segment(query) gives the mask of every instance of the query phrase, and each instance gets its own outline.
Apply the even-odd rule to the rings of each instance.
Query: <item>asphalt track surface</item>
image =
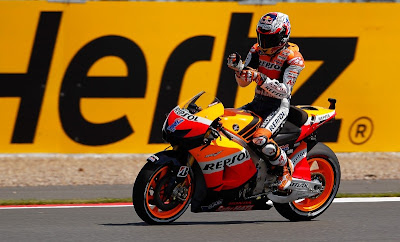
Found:
[[[226,212],[216,213],[201,213],[195,214],[188,211],[176,221],[170,225],[158,226],[148,226],[137,216],[131,204],[111,207],[63,207],[0,209],[0,241],[140,241],[287,241],[291,240],[302,241],[400,241],[400,198],[395,198],[391,203],[380,197],[380,202],[354,202],[348,203],[346,199],[336,199],[324,214],[312,221],[302,222],[289,222],[278,214],[274,208],[267,211]],[[112,186],[71,186],[49,187],[18,187],[0,188],[0,199],[74,199],[109,198],[125,198],[131,195],[132,185],[114,185]],[[342,181],[339,193],[377,193],[400,192],[400,180],[388,180],[384,181],[374,180],[367,181]]]
[[[348,203],[346,199],[336,199],[324,214],[312,221],[304,222],[289,222],[278,214],[274,208],[267,211],[228,212],[214,213],[201,213],[195,214],[188,211],[176,221],[170,225],[158,226],[148,226],[136,215],[131,204],[111,207],[63,207],[0,209],[0,241],[140,241],[287,241],[291,240],[302,241],[400,241],[399,227],[400,223],[400,198],[394,198],[398,201],[387,202],[385,198],[380,198],[380,202],[354,202]],[[129,197],[132,189],[132,185],[104,186],[71,186],[49,187],[18,187],[0,188],[0,199],[65,199],[118,198]],[[400,180],[373,180],[367,181],[342,181],[339,193],[377,193],[400,192]]]
[[[326,212],[314,220],[305,222],[289,222],[278,214],[274,208],[267,211],[255,211],[208,213],[201,213],[195,214],[188,211],[176,221],[170,225],[154,226],[147,225],[136,215],[132,206],[114,207],[45,208],[5,209],[0,209],[0,241],[132,241],[288,241],[292,240],[299,241],[400,241],[399,227],[400,223],[400,201],[395,202],[369,202],[333,203]]]

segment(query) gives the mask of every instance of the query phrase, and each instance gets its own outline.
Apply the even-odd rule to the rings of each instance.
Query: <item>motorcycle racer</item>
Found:
[[[291,184],[293,169],[292,161],[288,158],[286,154],[276,143],[272,138],[282,127],[288,116],[290,105],[291,91],[301,70],[305,67],[304,60],[297,45],[288,42],[291,30],[291,26],[289,20],[288,15],[278,12],[270,12],[261,17],[257,25],[257,42],[252,46],[243,64],[239,53],[231,53],[227,59],[227,66],[235,71],[235,78],[239,86],[244,87],[248,86],[253,81],[257,83],[254,99],[249,103],[240,108],[252,111],[262,117],[263,122],[253,135],[252,142],[262,154],[266,156],[278,175],[278,190],[284,190]]]

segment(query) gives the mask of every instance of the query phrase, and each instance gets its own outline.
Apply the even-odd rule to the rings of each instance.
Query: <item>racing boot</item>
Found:
[[[278,174],[279,173],[277,181],[278,181],[278,189],[281,190],[285,190],[291,184],[293,171],[293,164],[291,160],[289,159],[284,151],[282,151],[280,147],[273,143],[270,143],[265,146],[262,150],[264,154],[266,153],[270,155],[275,154],[274,158],[269,160],[271,161],[270,162],[273,166],[274,170],[276,170]]]
[[[293,164],[291,160],[289,159],[287,159],[287,164],[284,165],[283,168],[282,176],[279,176],[277,180],[278,180],[278,189],[281,190],[286,190],[289,186],[291,184],[293,171]]]

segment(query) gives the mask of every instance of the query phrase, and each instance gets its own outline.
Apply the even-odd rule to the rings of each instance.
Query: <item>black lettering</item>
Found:
[[[219,169],[223,168],[224,163],[222,161],[218,161],[216,164],[216,167],[214,168]]]
[[[357,129],[355,137],[357,138],[359,134],[363,137],[361,138],[364,138],[364,133],[365,133],[367,129],[366,125],[362,124],[359,124],[357,127]]]
[[[229,158],[224,160],[224,165],[230,165],[232,162],[233,161]]]
[[[172,108],[177,105],[181,87],[182,85],[184,75],[189,66],[197,61],[210,60],[214,41],[214,37],[210,36],[197,36],[186,40],[177,47],[170,56],[164,70],[158,97],[150,136],[149,143],[164,143],[161,133],[162,126],[165,119],[165,115],[169,113]],[[201,86],[201,83],[197,84]]]
[[[144,97],[147,83],[147,70],[145,58],[139,46],[130,40],[120,36],[105,36],[94,40],[83,47],[73,58],[66,71],[62,84],[59,102],[59,109],[62,126],[66,134],[72,139],[79,143],[87,145],[103,145],[113,143],[123,139],[133,133],[133,130],[125,116],[113,121],[106,123],[95,124],[85,120],[80,110],[80,102],[81,98],[123,98]],[[125,63],[129,72],[126,77],[88,77],[87,74],[91,66],[98,60],[107,56],[113,56],[121,58]]]
[[[357,43],[357,37],[339,38],[326,37],[328,38],[290,38],[290,41],[299,45],[302,54],[305,60],[323,60],[323,64],[308,78],[306,82],[301,85],[291,99],[291,103],[295,105],[307,104],[311,104],[317,100],[318,98],[335,80],[349,65],[353,61]]]
[[[234,157],[233,155],[230,165],[231,165],[235,163],[235,160],[237,156],[236,154]]]
[[[32,49],[27,73],[8,73],[0,74],[0,83],[2,84],[0,90],[0,97],[20,97],[20,103],[12,138],[11,143],[33,143],[43,99],[54,48],[62,15],[62,12],[41,12]]]
[[[240,161],[244,159],[245,157],[245,153],[241,153],[242,154],[239,154],[237,159],[239,160],[237,161]]]
[[[208,165],[207,163],[203,170],[214,170],[214,168],[215,164],[213,163],[209,163]]]

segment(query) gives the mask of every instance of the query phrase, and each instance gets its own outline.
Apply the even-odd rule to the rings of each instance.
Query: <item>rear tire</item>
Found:
[[[166,164],[158,165],[151,163],[147,163],[138,174],[133,189],[132,198],[135,211],[142,220],[149,224],[165,224],[173,222],[183,214],[189,206],[193,192],[193,177],[190,172],[183,183],[177,184],[173,181],[174,177],[171,173],[170,167]],[[185,198],[181,200],[175,199],[165,194],[167,189],[175,189],[178,185],[182,185],[183,189],[187,189]]]
[[[330,206],[338,191],[340,183],[341,174],[339,162],[334,152],[327,146],[322,143],[317,143],[307,155],[307,159],[310,166],[311,178],[320,180],[325,188],[321,194],[313,198],[308,198],[301,200],[282,204],[278,203],[274,203],[274,206],[281,215],[291,221],[307,221],[315,218],[320,215]]]

